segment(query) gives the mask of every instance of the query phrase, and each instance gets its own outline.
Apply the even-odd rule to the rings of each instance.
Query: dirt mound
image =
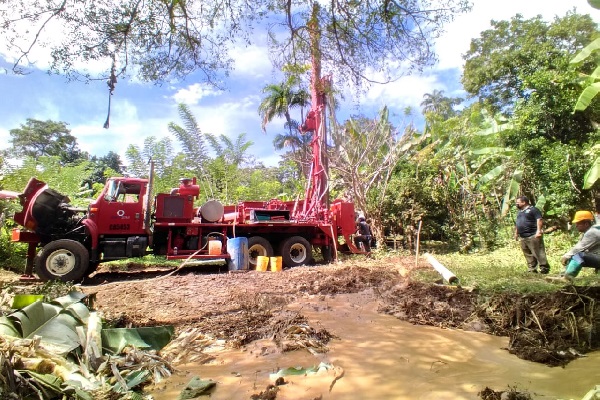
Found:
[[[370,259],[313,267],[300,267],[277,273],[264,273],[253,271],[229,273],[220,268],[188,267],[167,276],[172,269],[157,267],[151,272],[132,273],[101,269],[80,287],[83,292],[96,295],[95,306],[109,323],[116,327],[172,324],[176,326],[178,335],[192,331],[212,338],[226,340],[229,346],[242,346],[255,340],[270,339],[276,342],[280,351],[303,348],[318,352],[326,351],[326,344],[331,338],[330,333],[309,327],[303,315],[284,312],[284,305],[300,297],[311,296],[328,296],[372,290],[381,300],[381,311],[414,324],[469,330],[510,337],[508,351],[524,359],[555,366],[564,365],[581,354],[600,348],[597,324],[600,318],[596,303],[600,296],[600,288],[569,286],[558,292],[546,295],[503,293],[487,295],[461,287],[413,282],[403,276],[415,263],[409,257],[382,261]]]
[[[474,291],[461,288],[412,282],[408,282],[396,286],[381,296],[385,303],[381,311],[415,324],[430,325],[446,328],[456,328],[479,331],[495,335],[510,337],[508,351],[520,358],[553,366],[564,365],[582,354],[600,348],[600,341],[597,326],[600,316],[596,303],[600,298],[600,288],[571,286],[551,294],[538,294],[520,295],[512,293],[503,293],[493,296],[485,296]]]

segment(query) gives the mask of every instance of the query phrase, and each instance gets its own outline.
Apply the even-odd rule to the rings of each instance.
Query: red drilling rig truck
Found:
[[[228,261],[230,270],[255,267],[258,256],[281,256],[284,266],[291,267],[309,263],[312,258],[312,248],[318,248],[327,262],[337,257],[338,252],[365,253],[353,243],[352,236],[355,232],[355,212],[353,203],[336,200],[330,203],[327,174],[325,107],[325,91],[330,85],[330,77],[320,78],[319,71],[313,71],[311,110],[301,128],[301,132],[312,132],[312,163],[304,200],[284,202],[276,199],[268,201],[242,201],[237,204],[224,206],[213,199],[197,208],[194,204],[200,192],[195,178],[180,180],[180,185],[169,193],[152,194],[153,168],[148,179],[125,177],[109,178],[97,199],[85,209],[71,207],[68,197],[57,192],[35,178],[31,178],[22,194],[17,194],[23,209],[15,214],[14,219],[21,227],[12,231],[12,241],[27,243],[26,275],[34,272],[43,280],[79,281],[95,271],[100,262],[145,256],[148,252],[171,259],[221,260]],[[228,250],[227,242],[236,238],[247,238],[247,266]]]

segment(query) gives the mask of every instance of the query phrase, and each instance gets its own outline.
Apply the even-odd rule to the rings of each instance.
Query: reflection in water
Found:
[[[315,329],[325,329],[340,338],[329,343],[330,352],[314,356],[305,350],[280,354],[269,339],[255,342],[243,350],[218,352],[215,363],[203,365],[181,365],[177,368],[186,373],[177,375],[153,389],[152,394],[156,400],[176,399],[183,386],[195,375],[217,381],[217,388],[210,398],[214,400],[249,399],[251,395],[265,390],[266,386],[273,383],[268,375],[286,367],[310,367],[326,362],[338,367],[336,381],[336,371],[328,371],[315,376],[286,376],[287,384],[281,386],[276,399],[310,400],[320,396],[324,399],[479,399],[477,393],[487,386],[497,391],[515,387],[519,391],[526,391],[537,399],[578,399],[600,382],[600,352],[592,353],[587,357],[571,362],[566,368],[550,367],[519,359],[501,348],[508,346],[508,339],[474,332],[455,331],[424,326],[415,326],[392,317],[377,313],[377,302],[369,295],[365,293],[330,297],[313,297],[288,306],[300,311]]]

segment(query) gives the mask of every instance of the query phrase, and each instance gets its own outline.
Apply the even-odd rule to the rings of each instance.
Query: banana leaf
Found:
[[[487,136],[496,134],[503,131],[512,129],[514,128],[514,124],[510,122],[500,123],[501,124],[498,123],[494,120],[492,120],[492,126],[488,128],[479,131],[474,134],[477,136]]]
[[[207,380],[203,380],[197,376],[192,378],[192,379],[181,392],[177,400],[182,400],[195,399],[202,395],[210,395],[211,390],[216,386],[216,382],[209,379]]]
[[[505,169],[505,165],[499,165],[489,171],[480,178],[478,183],[480,184],[484,184],[494,179],[503,173]]]
[[[9,317],[20,331],[22,338],[31,338],[34,336],[41,336],[42,343],[52,351],[61,355],[65,355],[76,348],[82,345],[79,336],[76,331],[76,327],[82,323],[74,318],[70,313],[66,312],[59,307],[48,303],[36,302],[10,315]]]
[[[60,378],[52,374],[43,374],[28,370],[19,371],[24,374],[28,374],[38,382],[38,383],[46,388],[51,390],[57,393],[63,392],[61,386],[63,382]]]
[[[11,308],[14,309],[20,309],[25,307],[37,301],[42,301],[44,297],[44,295],[21,294],[18,294],[14,296],[13,302]]]
[[[600,157],[598,157],[595,161],[591,168],[587,171],[584,177],[584,182],[583,189],[590,189],[596,182],[600,177]]]
[[[535,207],[542,211],[544,210],[545,205],[547,201],[544,195],[542,193],[537,199],[536,204],[535,202]]]
[[[117,354],[121,353],[126,346],[132,346],[141,349],[148,349],[159,350],[169,343],[174,333],[174,326],[157,326],[155,327],[125,328],[102,329],[102,344],[104,350]]]
[[[55,299],[53,303],[35,302],[23,308],[12,313],[7,317],[0,320],[0,332],[12,336],[24,338],[30,338],[40,335],[42,344],[49,350],[61,355],[65,355],[82,344],[77,328],[85,324],[89,316],[89,311],[86,306],[78,301],[86,297],[84,293],[74,292],[68,295]]]
[[[508,214],[509,208],[512,201],[518,193],[520,185],[522,178],[522,171],[518,170],[513,173],[513,175],[506,190],[503,202],[501,215],[504,216]]]
[[[20,333],[15,327],[12,321],[8,318],[4,316],[0,316],[0,335],[4,335],[14,337],[22,337]]]
[[[513,152],[514,152],[514,150],[510,148],[500,147],[488,147],[484,148],[481,148],[472,150],[471,153],[475,155],[494,154],[509,154]]]
[[[114,391],[118,393],[127,392],[132,389],[151,379],[151,375],[149,371],[145,370],[136,370],[128,374],[124,377],[127,387],[123,388],[120,382],[117,382],[113,388],[113,392]]]
[[[332,364],[321,362],[318,366],[308,367],[310,368],[296,367],[290,367],[281,369],[276,373],[270,374],[270,379],[275,379],[279,377],[295,375],[312,375],[316,374],[321,371],[333,369],[334,368]]]
[[[76,291],[71,291],[67,295],[56,298],[50,303],[61,305],[64,309],[71,305],[80,302],[89,296],[84,293]]]
[[[586,87],[580,95],[576,104],[574,111],[581,111],[586,109],[589,105],[593,99],[600,91],[600,82],[596,82]]]
[[[580,62],[585,60],[587,58],[595,51],[599,49],[600,49],[600,38],[598,38],[581,50],[570,62],[572,64],[576,64]]]

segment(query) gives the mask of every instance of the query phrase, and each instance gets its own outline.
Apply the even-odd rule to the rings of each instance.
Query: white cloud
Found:
[[[271,73],[273,69],[269,56],[267,45],[251,45],[249,46],[237,46],[231,51],[231,55],[235,62],[233,75],[244,75],[257,78],[265,77]]]
[[[178,103],[183,103],[188,105],[197,104],[202,99],[208,96],[217,96],[223,92],[208,84],[202,83],[195,83],[184,88],[180,89],[171,97]]]
[[[575,6],[579,6],[578,13],[589,13],[596,18],[600,17],[600,12],[591,8],[585,0],[580,0],[579,3],[565,0],[507,0],[501,1],[475,0],[471,13],[460,15],[451,23],[446,26],[446,32],[436,43],[435,50],[439,57],[439,62],[435,69],[462,68],[463,64],[462,55],[468,51],[472,38],[479,37],[481,32],[491,28],[490,20],[496,21],[509,20],[517,14],[522,14],[524,18],[533,18],[540,14],[546,20],[551,21],[557,16],[564,16],[568,10],[572,10]]]
[[[443,86],[443,83],[437,81],[437,77],[433,75],[421,76],[416,75],[412,76],[405,76],[394,82],[383,85],[376,85],[372,87],[366,95],[366,99],[369,103],[383,105],[400,109],[407,107],[419,108],[423,98],[423,93],[428,93]]]
[[[228,101],[219,103],[214,105],[206,104],[201,104],[191,107],[193,113],[197,120],[200,127],[203,132],[219,135],[223,134],[231,138],[235,138],[239,134],[245,132],[249,134],[260,130],[260,119],[256,110],[257,105],[255,96],[247,96],[242,98],[238,101],[230,99]]]

